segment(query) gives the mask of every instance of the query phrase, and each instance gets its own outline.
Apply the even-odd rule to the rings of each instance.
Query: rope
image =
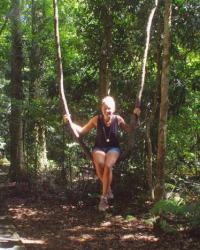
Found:
[[[54,14],[54,27],[55,37],[57,56],[57,72],[58,80],[60,88],[60,96],[63,104],[64,112],[67,114],[70,127],[74,134],[75,138],[83,149],[87,157],[93,162],[91,153],[89,149],[86,145],[81,139],[78,133],[74,127],[71,118],[64,91],[63,76],[63,70],[61,53],[60,44],[59,26],[58,13],[58,5],[57,0],[53,0]],[[158,0],[155,0],[154,6],[153,7],[150,13],[148,20],[146,32],[147,34],[145,50],[143,59],[142,70],[142,74],[140,87],[136,97],[135,106],[135,108],[140,108],[141,104],[141,100],[145,82],[146,65],[148,52],[149,48],[150,34],[152,23],[153,18],[158,4]],[[129,144],[129,151],[122,155],[118,161],[125,159],[130,153],[134,146],[135,142],[135,138],[134,136],[136,128],[139,126],[139,117],[135,114],[134,113],[131,117],[130,125],[131,127],[131,131],[128,144]]]
[[[149,49],[150,37],[152,23],[155,12],[158,5],[158,0],[155,0],[153,8],[152,8],[148,19],[146,31],[146,38],[145,49],[143,58],[142,71],[141,82],[136,98],[135,104],[135,108],[140,108],[141,106],[141,100],[143,92],[145,82],[146,66],[147,58]],[[134,113],[131,117],[130,125],[131,127],[131,131],[128,144],[129,145],[129,149],[127,154],[130,154],[134,147],[135,143],[135,132],[136,130],[139,126],[139,117],[135,114]]]
[[[88,147],[86,145],[81,139],[77,131],[74,127],[73,124],[69,110],[67,102],[65,95],[63,79],[63,70],[61,53],[60,44],[59,26],[58,9],[58,4],[57,0],[53,0],[54,14],[54,30],[56,47],[57,71],[57,78],[60,88],[59,87],[60,96],[62,101],[63,107],[65,113],[68,117],[69,124],[70,128],[72,131],[75,138],[80,145],[83,149],[87,157],[92,160],[92,156],[90,151]]]

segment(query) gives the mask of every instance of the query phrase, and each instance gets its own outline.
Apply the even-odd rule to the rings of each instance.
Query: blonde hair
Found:
[[[102,101],[102,106],[104,104],[108,106],[112,109],[113,112],[115,112],[115,103],[114,98],[110,96],[107,96],[103,98]]]

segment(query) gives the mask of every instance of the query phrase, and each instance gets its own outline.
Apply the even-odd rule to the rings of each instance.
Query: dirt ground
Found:
[[[200,249],[200,245],[199,240],[184,233],[173,235],[168,235],[154,230],[153,226],[146,222],[149,205],[148,203],[143,203],[131,200],[125,196],[115,197],[110,210],[106,212],[99,212],[97,208],[98,202],[98,197],[93,197],[80,199],[73,201],[70,199],[62,199],[58,196],[50,196],[22,195],[10,192],[8,202],[9,212],[20,236],[27,250],[63,250],[67,249],[72,250],[77,249],[106,250],[117,249],[156,250],[196,250]]]

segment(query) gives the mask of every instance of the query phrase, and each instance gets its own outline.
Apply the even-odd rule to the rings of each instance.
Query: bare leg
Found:
[[[112,168],[115,164],[119,156],[119,153],[114,151],[109,151],[106,155],[104,168],[103,177],[103,196],[105,196],[107,195],[110,188],[110,186],[112,182]]]
[[[98,150],[93,152],[93,158],[96,170],[97,175],[101,181],[103,186],[102,194],[99,205],[99,209],[100,211],[104,211],[109,208],[108,201],[108,191],[109,191],[112,180],[112,168],[116,162],[119,156],[119,153],[114,151],[109,151],[111,152],[106,153],[100,150]]]
[[[93,158],[96,170],[96,173],[101,182],[103,182],[103,177],[104,169],[106,154],[105,152],[98,150],[97,150],[93,152]]]

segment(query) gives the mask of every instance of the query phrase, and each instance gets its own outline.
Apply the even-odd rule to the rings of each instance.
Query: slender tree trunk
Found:
[[[169,75],[170,53],[170,39],[171,17],[171,0],[166,0],[165,2],[164,23],[164,27],[163,50],[163,60],[162,67],[161,88],[161,92],[160,115],[159,120],[158,141],[157,164],[157,182],[155,192],[155,199],[158,200],[165,198],[165,191],[164,187],[165,179],[165,168],[166,146],[167,123],[168,107],[168,97]]]
[[[42,86],[42,74],[43,74],[42,70],[43,66],[42,53],[42,43],[40,35],[41,35],[41,28],[43,25],[44,19],[43,6],[42,1],[38,0],[32,0],[32,42],[30,63],[31,73],[31,78],[29,90],[29,97],[30,109],[34,107],[38,100],[43,97],[41,92]],[[36,172],[44,169],[47,165],[46,143],[45,128],[44,122],[40,116],[36,117],[32,115],[29,122],[28,126],[29,136],[28,149],[28,154],[29,164],[33,165]]]
[[[141,104],[141,100],[143,92],[145,82],[146,70],[146,66],[148,55],[150,41],[151,29],[153,20],[158,4],[158,0],[155,0],[153,8],[151,9],[147,24],[146,29],[146,40],[144,53],[142,67],[141,81],[139,89],[136,97],[135,104],[135,108],[140,108]],[[137,116],[134,114],[132,114],[131,117],[130,126],[131,124],[131,132],[129,138],[129,149],[131,152],[134,147],[135,141],[135,133],[137,128],[139,124],[139,120]]]
[[[151,135],[150,130],[151,126],[150,121],[151,120],[146,121],[146,136],[147,152],[147,160],[146,164],[147,172],[147,179],[148,189],[152,200],[153,199],[154,199],[153,182],[153,170],[152,172],[153,166],[153,159],[152,148]]]
[[[154,128],[153,129],[157,128],[157,124],[158,118],[157,114],[160,101],[160,92],[161,80],[162,60],[161,61],[162,56],[161,39],[161,25],[163,28],[163,22],[162,24],[160,19],[160,15],[158,19],[157,30],[157,42],[156,57],[157,71],[156,84],[154,93],[153,98],[153,102],[147,115],[146,122],[146,135],[147,155],[147,160],[146,164],[147,172],[147,180],[149,192],[152,200],[154,200],[154,193],[153,172],[153,163],[154,165],[153,158],[153,147],[155,147],[155,145],[153,145],[152,138],[152,127]]]
[[[111,81],[112,73],[111,65],[112,59],[112,29],[113,23],[112,18],[109,7],[105,6],[103,6],[101,15],[104,29],[103,39],[100,54],[99,76],[100,86],[100,98],[110,94]]]
[[[37,127],[37,134],[36,143],[38,147],[37,156],[38,157],[37,160],[38,172],[40,172],[42,170],[46,169],[46,168],[48,165],[47,153],[46,140],[46,129],[44,123],[40,121]]]
[[[10,137],[11,141],[10,150],[10,158],[11,162],[10,171],[10,179],[18,182],[24,169],[24,165],[23,134],[23,128],[22,105],[23,97],[22,74],[23,59],[22,52],[22,39],[20,23],[20,0],[12,0],[13,13],[11,19],[12,34],[11,59],[11,108],[10,131]]]

